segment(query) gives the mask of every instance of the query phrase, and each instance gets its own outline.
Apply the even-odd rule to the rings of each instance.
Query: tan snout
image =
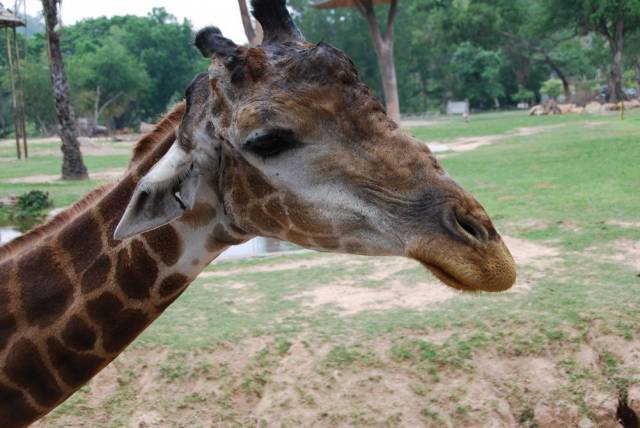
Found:
[[[406,255],[419,261],[444,283],[454,288],[466,291],[484,291],[495,292],[504,291],[512,287],[516,279],[516,270],[513,258],[501,237],[495,230],[488,216],[479,204],[469,196],[468,203],[441,207],[441,226],[438,232],[417,236],[409,242]]]

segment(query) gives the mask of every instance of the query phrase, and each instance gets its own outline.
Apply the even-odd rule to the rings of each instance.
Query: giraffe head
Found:
[[[512,257],[482,206],[448,176],[426,145],[404,132],[386,115],[384,109],[359,78],[353,63],[344,53],[324,43],[309,44],[294,25],[283,0],[253,0],[254,15],[264,29],[264,44],[255,48],[238,47],[215,28],[200,30],[195,42],[200,51],[213,61],[208,73],[197,76],[186,91],[186,110],[174,145],[139,184],[115,234],[120,239],[169,223],[197,207],[210,206],[218,208],[198,211],[216,214],[216,221],[206,222],[203,233],[223,234],[245,239],[254,236],[274,237],[313,249],[367,255],[404,255],[418,260],[449,286],[468,291],[501,291],[513,286],[516,271]],[[231,229],[220,230],[220,223]]]

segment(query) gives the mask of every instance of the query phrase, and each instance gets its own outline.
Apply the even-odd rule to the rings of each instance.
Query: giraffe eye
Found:
[[[302,143],[295,138],[292,131],[286,130],[275,130],[262,134],[252,136],[243,144],[242,148],[247,151],[263,159],[275,157],[286,151],[294,149],[302,145]]]

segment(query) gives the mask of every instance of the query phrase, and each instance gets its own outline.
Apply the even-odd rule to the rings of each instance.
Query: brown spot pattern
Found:
[[[158,274],[158,269],[154,260],[148,254],[141,241],[135,240],[131,243],[130,252],[125,248],[119,251],[115,277],[118,285],[130,298],[137,299],[149,298],[150,290],[157,278]]]
[[[246,175],[247,184],[250,190],[256,198],[261,199],[275,192],[275,188],[262,176],[256,172],[248,172],[247,177]]]
[[[157,255],[161,258],[162,262],[168,266],[172,266],[177,263],[182,252],[182,240],[174,228],[168,224],[164,226],[150,231],[143,234],[143,237],[156,255]]]
[[[261,232],[276,233],[283,228],[276,220],[272,218],[263,210],[261,206],[254,206],[250,212],[250,217],[253,222],[259,228]]]
[[[12,268],[13,268],[13,264],[12,260],[8,260],[6,261],[0,262],[0,286],[6,286],[8,283]]]
[[[24,312],[29,323],[44,327],[61,315],[71,303],[73,289],[68,278],[57,263],[50,247],[38,247],[18,263],[18,280],[21,285],[20,296]]]
[[[164,279],[160,285],[159,291],[160,296],[165,297],[169,296],[174,294],[183,288],[188,284],[188,278],[181,274],[176,273],[171,275]]]
[[[66,345],[80,351],[86,351],[94,348],[97,337],[95,331],[83,319],[76,315],[74,315],[69,320],[62,333],[62,338]]]
[[[28,425],[38,417],[36,410],[27,403],[25,395],[20,391],[5,385],[0,382],[0,426],[9,428],[14,427],[20,427]]]
[[[72,352],[65,348],[58,339],[52,337],[47,340],[47,349],[51,362],[62,379],[66,384],[72,387],[79,387],[87,381],[98,372],[104,360],[94,355]]]
[[[131,197],[136,184],[129,174],[118,185],[118,186],[108,193],[99,204],[100,213],[104,219],[108,244],[112,248],[118,245],[122,241],[117,241],[113,240],[113,235],[116,227],[120,220]]]
[[[83,293],[88,293],[101,287],[106,283],[112,264],[110,259],[107,255],[103,255],[93,262],[93,263],[85,273],[81,276],[81,289]]]
[[[36,346],[31,342],[25,339],[21,339],[14,345],[10,348],[4,369],[5,373],[10,380],[22,388],[39,404],[43,406],[52,406],[62,398],[63,393],[50,372],[46,369],[45,364]]]
[[[215,226],[214,230],[208,239],[206,243],[206,247],[208,251],[214,251],[218,249],[222,246],[226,246],[237,245],[243,242],[243,239],[237,238],[228,233],[226,229],[220,224]]]
[[[59,236],[61,245],[69,254],[76,273],[83,272],[98,255],[102,248],[102,243],[99,225],[90,213],[85,213],[72,222],[70,225],[62,230]]]
[[[317,244],[319,246],[324,249],[330,250],[334,250],[339,248],[340,244],[339,240],[337,238],[329,236],[330,237],[314,237],[313,239]]]
[[[4,349],[7,345],[11,337],[15,334],[17,325],[15,317],[7,311],[2,311],[0,314],[0,350]],[[0,291],[0,299],[3,299],[5,297]]]
[[[214,207],[209,204],[205,203],[197,202],[193,207],[193,208],[187,211],[181,216],[179,221],[192,227],[197,228],[205,226],[216,216],[216,211]]]
[[[9,340],[16,330],[16,321],[9,308],[10,297],[8,288],[9,284],[9,277],[13,263],[9,261],[0,264],[0,350],[5,348]]]
[[[90,317],[99,325],[102,330],[102,340],[105,351],[112,353],[120,352],[125,347],[141,332],[148,323],[148,319],[141,311],[130,309],[125,309],[122,304],[114,294],[110,293],[106,293],[101,296],[87,303],[87,311]]]

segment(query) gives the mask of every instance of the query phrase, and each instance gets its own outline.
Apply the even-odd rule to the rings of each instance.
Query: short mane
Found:
[[[23,235],[0,247],[0,262],[18,254],[44,238],[59,230],[98,201],[110,190],[114,187],[113,183],[97,187],[72,206],[57,215],[49,221],[32,229]],[[164,116],[155,126],[153,130],[141,138],[137,143],[133,151],[133,155],[128,167],[128,171],[147,155],[177,129],[185,110],[185,104],[181,102],[175,105],[171,112]]]

